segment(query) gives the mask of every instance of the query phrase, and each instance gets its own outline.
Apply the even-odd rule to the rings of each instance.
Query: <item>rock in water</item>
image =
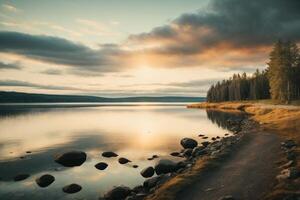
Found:
[[[118,162],[121,164],[125,164],[129,162],[132,162],[126,158],[121,157],[121,158],[118,159]]]
[[[184,148],[186,149],[189,148],[193,149],[194,148],[198,145],[198,142],[196,140],[189,138],[183,138],[180,143],[183,147]]]
[[[174,152],[170,153],[171,156],[175,156],[176,157],[180,156],[180,153],[178,152]]]
[[[27,174],[20,174],[14,177],[14,181],[21,181],[26,179],[31,175]]]
[[[82,188],[80,185],[74,183],[69,185],[68,185],[64,187],[63,187],[62,191],[63,189],[63,192],[68,193],[70,194],[79,192]]]
[[[138,168],[138,165],[134,165],[131,167],[135,168]]]
[[[108,152],[103,152],[102,155],[104,157],[110,158],[111,157],[116,157],[119,155],[117,154],[116,153],[111,151],[106,151]]]
[[[55,160],[58,163],[64,166],[69,167],[79,166],[83,164],[86,160],[86,156],[87,157],[85,152],[77,151],[72,151],[68,152],[56,155]]]
[[[163,160],[159,160],[156,164],[155,167],[155,171],[157,175],[168,173],[172,172],[176,170],[177,163],[174,162],[170,160],[165,159],[161,159]]]
[[[154,174],[154,168],[152,167],[148,167],[144,169],[139,173],[145,178],[148,178],[153,176]]]
[[[46,187],[53,183],[55,180],[54,176],[47,174],[44,175],[36,179],[37,186],[38,185],[41,187]]]
[[[107,200],[118,200],[125,199],[131,192],[130,188],[122,186],[117,186],[119,187],[116,187],[111,190],[104,195],[104,198]]]
[[[100,170],[103,170],[107,168],[108,166],[108,164],[103,162],[100,162],[96,164],[95,167],[96,168]]]

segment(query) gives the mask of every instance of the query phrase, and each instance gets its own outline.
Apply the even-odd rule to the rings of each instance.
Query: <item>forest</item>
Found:
[[[212,102],[233,101],[270,99],[284,103],[288,103],[291,101],[300,99],[300,54],[299,49],[296,43],[288,41],[284,42],[280,40],[275,43],[269,57],[268,67],[262,71],[256,70],[256,72],[250,76],[245,73],[241,74],[235,74],[230,78],[217,83],[211,86],[207,93],[207,101]]]

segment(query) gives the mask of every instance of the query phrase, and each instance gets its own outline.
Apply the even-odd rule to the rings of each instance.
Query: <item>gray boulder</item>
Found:
[[[139,173],[145,178],[148,178],[153,176],[155,171],[154,172],[154,168],[152,167],[148,167],[144,169]]]
[[[79,166],[83,164],[86,160],[87,155],[86,154],[85,152],[79,151],[72,151],[64,153],[60,154],[57,154],[55,157],[55,162],[56,162],[66,167],[70,167]]]
[[[120,200],[124,199],[128,196],[129,196],[131,192],[130,188],[123,186],[119,186],[117,187],[116,187],[111,190],[104,195],[104,198],[107,200]]]
[[[155,171],[157,175],[173,172],[176,170],[177,163],[173,162],[173,161],[166,159],[161,159],[163,160],[159,160],[156,164],[154,168],[155,168]]]
[[[48,174],[44,174],[46,175],[43,175],[35,180],[38,186],[42,187],[43,188],[48,186],[54,182],[55,180],[54,176]]]
[[[189,148],[193,149],[194,148],[198,145],[198,142],[196,140],[189,138],[183,138],[180,143],[183,147],[184,148],[186,149]]]

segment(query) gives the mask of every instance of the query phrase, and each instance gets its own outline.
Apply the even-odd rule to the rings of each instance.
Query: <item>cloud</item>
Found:
[[[45,85],[32,83],[24,81],[14,80],[0,80],[0,86],[11,87],[26,87],[38,89],[53,90],[77,90],[82,91],[82,89],[77,88],[73,87],[63,86],[59,86]]]
[[[89,71],[96,74],[104,72],[117,71],[120,63],[117,59],[115,60],[114,58],[124,54],[124,52],[116,46],[104,46],[99,49],[92,49],[82,44],[76,43],[62,38],[43,35],[32,35],[23,33],[2,31],[0,34],[0,52],[4,52],[17,54],[25,56],[32,59],[39,60],[45,62],[57,64],[70,66],[72,67],[71,71],[75,73],[81,71]]]
[[[48,69],[46,70],[45,70],[41,72],[42,74],[53,75],[59,75],[63,74],[61,70],[55,69]]]
[[[12,12],[18,12],[21,11],[14,6],[9,4],[8,4],[3,4],[2,7],[6,10]]]
[[[101,75],[107,72],[115,72],[136,66],[163,67],[173,68],[180,67],[200,67],[214,69],[236,69],[261,67],[266,61],[273,42],[280,38],[293,40],[300,43],[300,0],[253,0],[249,1],[233,0],[211,0],[207,8],[195,13],[186,13],[173,20],[165,25],[153,28],[150,32],[130,35],[122,44],[102,44],[96,49],[62,38],[43,35],[34,35],[16,32],[0,32],[0,52],[5,52],[22,55],[29,58],[49,63],[69,66],[65,72],[84,76],[89,75]],[[106,26],[95,21],[84,19],[78,19],[77,22],[84,26],[86,30],[94,33],[109,32]]]
[[[156,55],[168,62],[168,57],[172,56],[172,59],[175,60],[175,64],[182,66],[197,65],[223,65],[236,67],[237,65],[262,62],[265,59],[271,44],[280,38],[300,41],[300,0],[254,0],[250,1],[230,0],[212,0],[205,12],[202,10],[196,13],[187,13],[182,15],[174,20],[169,24],[155,28],[149,32],[129,36],[129,43],[145,46],[150,45],[150,48],[146,49],[148,54]]]
[[[22,68],[19,64],[18,62],[12,63],[5,63],[0,61],[0,70],[5,69],[13,69],[18,70]]]

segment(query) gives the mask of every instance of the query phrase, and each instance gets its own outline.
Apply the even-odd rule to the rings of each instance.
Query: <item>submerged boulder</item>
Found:
[[[152,167],[148,167],[144,169],[139,173],[145,178],[148,178],[153,176],[154,174],[154,168]]]
[[[69,152],[68,152],[56,155],[55,158],[55,162],[56,162],[64,166],[69,167],[79,166],[83,164],[86,160],[87,155],[86,154],[85,152],[79,151],[71,151]]]
[[[118,200],[125,199],[131,192],[130,188],[123,186],[119,186],[117,187],[116,187],[111,190],[104,195],[104,198],[107,200]]]
[[[55,180],[54,176],[48,174],[44,174],[46,175],[43,175],[35,180],[37,184],[38,185],[43,188],[44,187],[46,187],[53,183]]]
[[[27,174],[20,174],[14,177],[14,181],[21,181],[26,179],[31,175]]]
[[[189,148],[193,149],[194,148],[198,145],[198,142],[196,140],[189,138],[183,138],[180,143],[183,147],[184,148],[186,149]]]
[[[156,164],[155,167],[155,171],[157,175],[168,173],[175,171],[176,171],[177,163],[170,160],[165,159],[161,159],[163,160],[159,160]]]
[[[64,187],[63,187],[62,191],[63,189],[63,192],[68,193],[70,194],[79,192],[82,188],[80,185],[74,183],[69,185],[68,185]]]
[[[104,162],[100,162],[96,164],[95,167],[96,168],[100,170],[103,170],[107,168],[108,166],[108,164]]]
[[[102,155],[104,157],[110,158],[111,157],[116,157],[119,155],[117,154],[116,153],[111,151],[106,151],[108,152],[103,152]]]

